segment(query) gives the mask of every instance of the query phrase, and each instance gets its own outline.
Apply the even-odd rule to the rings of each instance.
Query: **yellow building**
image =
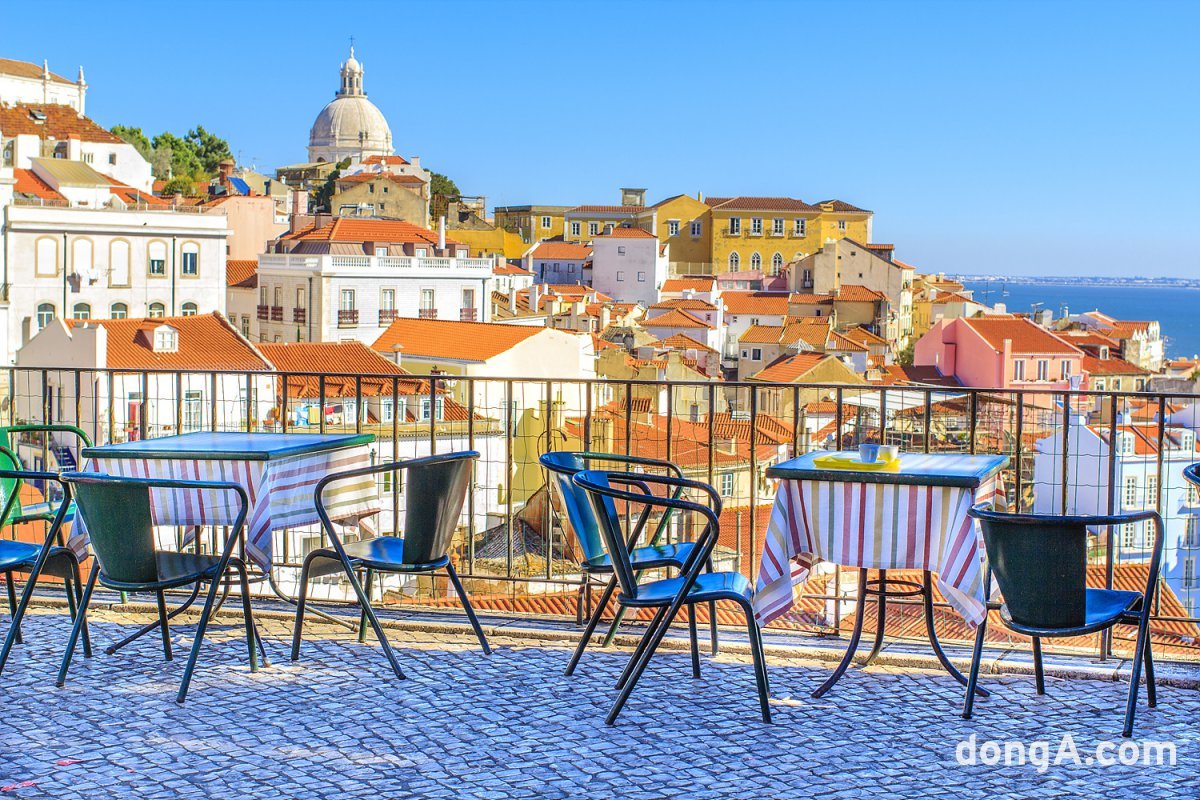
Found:
[[[448,234],[457,241],[468,246],[470,257],[482,257],[501,256],[506,259],[520,259],[529,248],[524,242],[520,235],[496,226],[462,228],[452,225],[448,226]]]
[[[518,235],[527,244],[562,236],[564,232],[564,214],[572,208],[568,206],[535,205],[498,206],[494,210],[494,223],[498,227]]]
[[[789,262],[817,251],[827,239],[855,238],[861,241],[870,241],[872,212],[835,200],[812,204],[788,197],[711,197],[706,201],[711,209],[711,258],[714,274],[760,270],[767,275],[777,274]]]
[[[640,219],[640,226],[656,234],[660,242],[669,245],[670,271],[674,275],[712,274],[712,220],[710,207],[703,201],[685,194],[680,194],[666,199],[646,208]]]

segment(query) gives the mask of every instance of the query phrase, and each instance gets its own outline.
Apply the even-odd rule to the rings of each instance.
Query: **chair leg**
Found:
[[[1156,687],[1152,650],[1152,643],[1151,638],[1148,634],[1146,641],[1145,652],[1145,659],[1146,679],[1148,699],[1148,705],[1152,708],[1157,706]]]
[[[709,604],[710,626],[710,635],[711,655],[715,656],[719,654],[718,626],[717,613],[717,602],[712,600]],[[711,557],[707,560],[706,569],[709,573],[714,571],[713,563]]]
[[[367,616],[367,605],[363,603],[360,615],[358,634],[358,639],[359,643],[365,643],[368,623]],[[374,577],[374,570],[368,568],[366,571],[366,578],[364,586],[364,591],[369,603],[372,589]]]
[[[307,596],[309,570],[314,556],[310,554],[304,561],[301,569],[299,590],[294,625],[290,660],[296,662],[299,658]]]
[[[646,648],[654,632],[663,620],[667,610],[666,606],[658,609],[623,670],[615,686],[619,690],[624,688],[627,681]]]
[[[78,560],[72,558],[73,576],[71,582],[73,591],[68,594],[69,598],[74,597],[72,612],[72,621],[78,614],[78,610],[82,604],[83,581]],[[92,658],[92,647],[88,625],[85,618],[82,629],[83,649],[85,658]]]
[[[470,622],[485,654],[490,655],[491,649],[468,596],[452,564],[447,564],[446,568],[449,577],[458,595]]]
[[[215,607],[218,591],[222,588],[223,576],[214,576],[210,582],[210,586],[194,637],[193,643],[184,672],[176,699],[177,704],[182,704],[185,700],[194,671],[208,623]]]
[[[251,603],[249,582],[247,570],[245,564],[239,560],[231,563],[238,575],[242,597],[243,612],[249,661],[252,674],[258,671],[258,651],[257,646],[261,643],[254,623]]]
[[[173,658],[164,592],[160,590],[156,594],[158,610],[159,622],[161,630],[162,643],[165,659],[170,662]]]
[[[970,719],[972,715],[974,702],[978,685],[979,673],[982,657],[982,652],[986,634],[987,617],[985,608],[985,616],[977,628],[970,671],[967,684],[962,715],[962,719]]]
[[[56,681],[56,686],[61,687],[65,685],[66,677],[80,633],[85,624],[88,607],[99,573],[99,563],[94,561],[92,568],[80,602],[79,609],[73,624],[72,629]]]
[[[1045,690],[1044,673],[1040,637],[1033,637],[1032,640],[1035,674],[1035,682],[1037,695],[1045,695]]]
[[[683,598],[679,597],[667,608],[662,611],[660,624],[648,631],[645,638],[648,640],[639,659],[628,676],[616,700],[613,704],[606,718],[606,725],[614,724],[620,712],[643,674],[680,608]]]
[[[700,678],[701,674],[699,653],[697,637],[696,611],[694,603],[688,603],[688,612],[689,641],[692,665],[692,673],[694,678]]]
[[[587,624],[572,656],[565,671],[566,676],[572,675],[598,624],[604,609],[610,601],[616,587],[616,579],[614,575],[608,582]]]
[[[18,606],[15,589],[12,571],[7,571],[5,575],[10,616],[13,621],[15,632],[15,641],[18,645],[23,643],[23,638],[21,630],[20,621],[17,617],[17,610]]]
[[[353,566],[348,561],[342,560],[343,568],[352,587],[368,622],[371,626],[389,663],[396,677],[402,680],[406,677],[399,664],[387,638],[363,588],[356,575]]]
[[[1131,668],[1130,685],[1124,726],[1122,735],[1127,738],[1132,736],[1138,695],[1140,686],[1142,662],[1147,650],[1148,638],[1148,616],[1144,615],[1139,623],[1137,640],[1133,663]]]
[[[744,604],[743,609],[745,613],[752,654],[753,665],[761,712],[764,723],[771,724],[772,718],[769,703],[769,686],[766,668],[762,634],[755,618],[753,606],[749,604]]]

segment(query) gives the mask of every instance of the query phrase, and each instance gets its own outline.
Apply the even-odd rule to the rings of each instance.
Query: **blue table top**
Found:
[[[864,471],[824,468],[814,465],[814,458],[830,454],[824,451],[814,451],[768,468],[767,477],[778,479],[940,486],[975,488],[1008,464],[1007,456],[940,453],[933,454],[901,453],[899,469],[895,471]],[[838,454],[857,458],[857,451]]]
[[[376,438],[371,434],[244,433],[235,432],[196,432],[187,434],[83,448],[82,453],[83,458],[249,460],[259,461],[337,449],[372,443]]]

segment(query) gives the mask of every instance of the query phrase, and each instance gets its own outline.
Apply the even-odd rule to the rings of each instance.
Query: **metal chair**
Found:
[[[76,472],[60,475],[73,494],[86,525],[95,558],[59,672],[57,686],[63,686],[96,582],[120,592],[155,592],[164,654],[169,661],[172,657],[164,590],[201,583],[210,584],[176,700],[180,704],[185,700],[202,643],[220,588],[227,585],[227,575],[232,568],[239,579],[251,672],[258,670],[256,644],[260,641],[253,621],[247,568],[244,559],[232,553],[242,538],[248,505],[246,491],[234,482],[129,478]],[[161,550],[156,547],[150,499],[151,489],[229,491],[238,505],[231,531],[220,554],[203,554]]]
[[[620,691],[606,718],[606,724],[613,724],[682,606],[726,600],[737,603],[745,613],[763,722],[770,723],[769,691],[761,633],[756,622],[752,603],[753,587],[746,577],[736,572],[702,572],[718,541],[721,500],[715,489],[704,483],[675,477],[588,470],[575,474],[573,483],[585,491],[594,514],[599,521],[599,530],[611,559],[619,589],[616,600],[623,607],[656,609],[650,624],[626,666],[617,685]],[[628,504],[701,515],[706,524],[679,576],[639,584],[630,554],[637,542],[624,538],[614,500]],[[652,485],[695,490],[706,495],[712,507],[673,496],[660,496],[650,490]],[[616,488],[613,484],[637,487],[637,492]],[[693,648],[693,671],[697,665]]]
[[[586,576],[605,575],[609,578],[565,671],[566,676],[572,675],[618,585],[611,560],[604,547],[599,523],[583,490],[572,482],[574,475],[592,467],[595,462],[661,469],[676,478],[683,478],[682,471],[671,462],[633,456],[588,452],[561,451],[543,454],[538,460],[551,476],[550,487],[559,504],[558,518],[564,530],[574,535],[584,556],[579,566]],[[669,508],[661,517],[647,545],[630,550],[630,557],[639,578],[643,570],[667,568],[682,569],[696,546],[691,542],[659,544],[667,529],[671,514]],[[709,608],[711,653],[715,656],[719,651],[715,601]],[[624,608],[619,606],[601,646],[610,644],[622,620]],[[648,505],[640,516],[629,539],[637,542],[649,516]],[[677,499],[683,494],[682,486],[672,492]],[[694,617],[694,606],[689,605],[689,613]],[[710,559],[706,564],[708,570],[713,571]]]
[[[369,599],[374,573],[417,574],[445,570],[458,596],[485,654],[490,654],[491,650],[465,590],[447,554],[469,489],[473,462],[479,458],[479,452],[467,451],[371,466],[328,475],[318,482],[315,491],[317,511],[332,547],[312,550],[305,558],[302,568],[291,655],[293,662],[299,658],[309,579],[344,571],[361,607],[359,642],[365,641],[367,624],[371,626],[395,675],[401,679],[405,678]],[[399,481],[399,471],[407,473],[406,502],[403,536],[378,536],[346,544],[336,534],[322,495],[329,483],[363,476],[390,473]],[[365,589],[356,576],[359,569],[366,571]]]
[[[991,569],[1004,599],[1000,612],[1001,621],[1008,629],[1032,637],[1037,694],[1045,694],[1041,638],[1078,636],[1106,630],[1118,624],[1136,625],[1138,630],[1132,667],[1123,736],[1131,737],[1144,659],[1149,707],[1157,706],[1151,641],[1148,628],[1153,595],[1159,576],[1163,542],[1163,524],[1158,512],[1150,511],[1114,515],[1068,516],[1004,513],[991,510],[986,503],[971,508],[969,516],[979,519]],[[1111,590],[1086,587],[1087,541],[1090,527],[1118,525],[1152,520],[1156,535],[1145,592]],[[986,616],[977,633],[962,718],[971,718],[987,621]]]
[[[70,492],[55,473],[22,470],[17,456],[8,448],[0,447],[0,497],[4,508],[0,515],[0,527],[40,521],[47,524],[46,537],[41,545],[10,539],[0,540],[0,570],[5,574],[10,612],[10,623],[0,654],[0,673],[4,669],[14,644],[22,643],[21,624],[39,578],[45,573],[63,579],[69,611],[73,621],[78,614],[78,606],[81,600],[82,582],[79,559],[72,550],[64,546],[63,523],[71,505]],[[27,514],[13,513],[20,508],[19,495],[22,485],[31,480],[41,481],[46,487],[55,482],[62,487],[62,495],[52,513],[39,511]],[[28,573],[21,597],[17,602],[13,577],[15,570]],[[85,653],[90,657],[92,644],[85,624],[82,631]]]

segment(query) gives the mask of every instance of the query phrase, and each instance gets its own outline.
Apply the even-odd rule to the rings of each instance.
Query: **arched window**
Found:
[[[93,280],[95,276],[93,271],[94,263],[94,250],[92,240],[81,238],[72,241],[72,271],[88,280]]]
[[[39,331],[45,328],[56,316],[55,306],[51,303],[42,303],[37,306],[36,317],[37,327]]]
[[[740,258],[738,252],[730,252],[728,259],[728,268],[730,272],[735,272],[739,271],[740,265]]]
[[[72,310],[72,318],[80,320],[86,320],[91,318],[91,306],[86,303],[76,303]]]
[[[771,265],[771,275],[779,275],[783,265],[783,257],[778,251],[772,256]]]
[[[756,271],[761,270],[762,263],[760,254],[757,251],[751,254],[750,265],[750,269]]]
[[[58,274],[57,242],[54,238],[44,237],[38,239],[36,243],[35,274],[39,276],[54,276]]]
[[[197,244],[189,242],[182,245],[181,260],[181,274],[184,276],[194,277],[198,275],[198,266],[199,256]]]
[[[165,305],[160,302],[154,302],[149,305],[148,310],[148,316],[151,318],[161,318],[165,317]]]
[[[128,317],[128,307],[126,303],[116,302],[110,308],[110,319],[124,319]]]
[[[164,277],[166,274],[166,258],[167,254],[166,243],[159,241],[154,241],[149,243],[148,248],[148,257],[147,269],[148,275],[155,277]]]
[[[197,304],[190,302],[186,302],[182,304],[181,310],[182,316],[195,316],[198,312]]]
[[[131,254],[129,242],[123,240],[113,240],[110,246],[109,275],[109,285],[119,287],[128,286],[130,282],[130,268]]]

